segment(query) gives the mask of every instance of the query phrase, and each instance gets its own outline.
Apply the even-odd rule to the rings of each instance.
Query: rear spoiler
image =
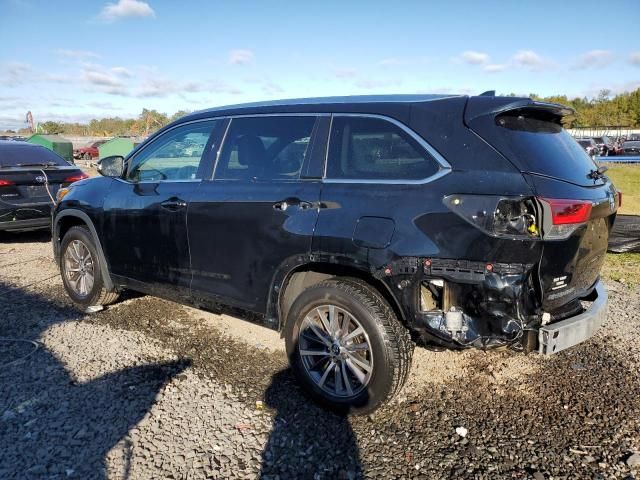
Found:
[[[465,123],[468,125],[473,120],[478,117],[489,115],[496,115],[510,111],[525,110],[544,111],[560,118],[575,114],[575,110],[564,105],[553,103],[536,101],[529,98],[499,97],[480,96],[469,97],[465,111]]]

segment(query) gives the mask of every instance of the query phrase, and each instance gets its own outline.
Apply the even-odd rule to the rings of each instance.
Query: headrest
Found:
[[[237,140],[238,154],[238,162],[242,165],[248,166],[257,165],[261,165],[263,164],[266,151],[263,142],[258,136],[250,135],[244,135]]]

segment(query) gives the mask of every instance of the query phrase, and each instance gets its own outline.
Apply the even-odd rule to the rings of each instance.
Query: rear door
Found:
[[[212,163],[217,148],[218,128],[224,122],[217,120],[208,120],[179,125],[163,133],[128,159],[128,169],[125,179],[115,179],[104,202],[103,229],[104,245],[112,273],[143,284],[137,288],[157,291],[165,296],[188,296],[191,278],[189,250],[187,231],[187,208],[193,194],[203,178],[210,175]]]
[[[588,293],[597,280],[605,258],[609,234],[620,202],[616,189],[606,176],[597,173],[598,166],[562,127],[561,120],[563,111],[559,106],[531,103],[504,109],[497,114],[493,112],[467,119],[469,126],[519,168],[541,201],[543,220],[546,231],[539,272],[544,308],[549,311],[556,310],[571,301]]]
[[[310,176],[308,168],[312,155],[313,132],[319,122],[328,122],[328,117],[312,115],[267,115],[231,119],[217,163],[213,180],[202,181],[193,197],[188,211],[189,239],[193,271],[192,294],[203,304],[222,303],[264,313],[274,273],[291,259],[308,254],[318,213],[320,192],[320,172]]]

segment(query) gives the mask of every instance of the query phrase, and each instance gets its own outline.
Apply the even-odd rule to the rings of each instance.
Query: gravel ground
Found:
[[[107,310],[88,316],[74,309],[65,295],[51,257],[49,238],[41,233],[0,237],[0,478],[177,478],[301,478],[305,479],[402,478],[524,478],[631,479],[640,472],[640,416],[640,289],[610,284],[610,316],[603,330],[590,342],[550,358],[504,352],[433,352],[417,349],[409,383],[396,402],[367,417],[342,418],[314,406],[297,387],[289,370],[278,334],[238,319],[205,313],[155,298],[132,295]],[[467,429],[466,437],[455,432],[458,427]]]

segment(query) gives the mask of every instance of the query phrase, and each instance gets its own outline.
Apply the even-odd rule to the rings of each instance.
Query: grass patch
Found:
[[[640,284],[640,253],[623,253],[617,254],[607,253],[602,273],[605,279],[620,282],[630,286],[634,286]]]
[[[632,215],[640,215],[640,165],[610,165],[606,175],[610,177],[617,189],[623,191],[623,205],[618,211],[619,214]]]

